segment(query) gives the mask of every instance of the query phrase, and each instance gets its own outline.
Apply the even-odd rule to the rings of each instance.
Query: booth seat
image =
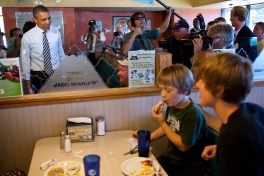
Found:
[[[119,78],[118,74],[117,76],[118,70],[118,68],[115,68],[110,64],[103,58],[102,58],[98,60],[98,63],[96,68],[99,74],[105,83],[108,87],[109,88],[116,88],[120,87]]]

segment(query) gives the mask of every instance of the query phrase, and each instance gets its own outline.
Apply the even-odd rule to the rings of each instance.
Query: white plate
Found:
[[[124,161],[121,165],[121,169],[124,174],[128,176],[134,176],[138,174],[143,170],[142,167],[143,166],[141,162],[141,161],[146,160],[151,160],[151,159],[143,157],[138,157],[134,158],[131,158]],[[152,160],[155,166],[158,171],[160,170],[160,166],[159,166],[158,162],[157,162],[154,160]],[[133,170],[137,171],[132,175],[130,173],[131,171],[135,171]],[[151,175],[155,174],[153,173],[151,174],[149,175]]]
[[[58,162],[54,165],[48,168],[44,174],[44,176],[47,176],[49,171],[55,167],[53,166],[57,167],[56,166],[60,167],[59,166],[63,168],[64,165],[68,166],[67,165],[74,162],[80,164],[81,167],[79,171],[80,172],[80,176],[85,176],[84,167],[83,163],[82,163],[75,161],[60,161],[62,162]]]

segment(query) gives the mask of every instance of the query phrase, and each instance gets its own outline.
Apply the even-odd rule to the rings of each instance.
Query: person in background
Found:
[[[214,19],[214,21],[221,22],[222,22],[226,23],[226,19],[223,17],[218,17]]]
[[[0,47],[0,58],[6,58],[6,50],[2,49],[2,47]],[[3,39],[4,33],[0,32],[0,46],[4,46],[4,40]]]
[[[200,105],[204,107],[211,107],[223,124],[220,129],[220,133],[217,145],[205,146],[202,156],[205,160],[210,160],[216,156],[222,175],[257,176],[264,175],[264,117],[264,108],[252,103],[246,103],[244,102],[247,96],[250,92],[253,84],[253,70],[251,62],[247,59],[232,53],[227,52],[214,55],[206,59],[206,60],[200,69],[200,78],[196,85],[199,90],[200,96]]]
[[[190,39],[191,36],[189,32],[189,25],[186,21],[182,20],[178,20],[171,29],[173,34],[173,36],[169,37],[168,40],[169,41],[168,52],[172,54],[172,64],[180,63],[184,65],[189,68],[191,68],[191,65],[190,58],[194,55],[193,50],[193,46],[191,45],[184,45],[184,41],[188,41],[185,39]]]
[[[36,26],[36,23],[35,23],[31,21],[27,21],[27,23],[26,21],[22,29],[22,30],[24,34],[31,29]],[[24,79],[22,82],[23,93],[26,94],[27,94],[26,83],[26,82]],[[21,62],[21,59],[20,60]]]
[[[36,23],[35,23],[31,21],[29,21],[25,22],[25,23],[22,30],[24,34],[31,29],[36,26]]]
[[[124,34],[123,30],[121,26],[118,26],[116,30],[113,34],[113,38],[110,44],[113,48],[114,47],[121,48],[123,44]]]
[[[14,28],[10,29],[9,32],[10,38],[12,38],[14,34],[13,33]]]
[[[234,31],[232,26],[226,23],[221,22],[217,22],[217,23],[210,27],[210,28],[207,34],[210,40],[210,42],[211,48],[207,49],[210,51],[213,49],[232,49],[233,47],[234,35]],[[201,38],[197,38],[193,40],[194,50],[194,55],[190,60],[192,64],[191,70],[194,76],[195,82],[197,82],[199,78],[198,79],[199,73],[199,68],[200,52],[202,51],[203,41]]]
[[[7,49],[5,46],[4,43],[4,37],[5,33],[3,32],[1,32],[1,27],[0,30],[1,40],[2,40],[0,44],[0,49],[1,49],[5,50],[5,54]]]
[[[231,10],[230,19],[232,25],[235,29],[235,42],[234,40],[235,45],[236,53],[249,59],[250,59],[253,63],[258,55],[257,46],[252,46],[251,39],[253,37],[255,37],[252,31],[246,26],[246,22],[248,14],[248,13],[247,9],[242,6],[236,6]]]
[[[253,32],[255,36],[256,36],[258,41],[257,45],[258,47],[258,51],[259,53],[263,50],[264,46],[264,23],[262,22],[257,22],[254,27]]]
[[[159,124],[159,128],[151,133],[150,140],[153,141],[166,135],[170,141],[166,151],[157,160],[169,176],[204,176],[208,169],[208,163],[201,156],[202,151],[207,141],[208,128],[203,115],[202,111],[199,106],[194,103],[188,96],[191,92],[193,88],[193,76],[190,70],[182,64],[175,64],[163,69],[159,74],[157,78],[157,83],[161,90],[162,101],[167,104],[167,107],[165,115],[161,112],[156,113],[155,110],[157,105],[152,106],[152,116]],[[137,137],[137,131],[133,131],[132,137]]]
[[[200,24],[198,18],[194,18],[193,21],[193,28],[189,31],[192,33],[201,31],[200,30]]]
[[[130,31],[131,32],[135,31],[134,30],[134,28],[131,24],[131,19],[127,20],[127,27]]]
[[[217,21],[213,20],[215,21],[211,21],[207,23],[206,30],[208,32],[211,26],[219,22]]]
[[[39,93],[40,89],[45,83],[53,73],[55,69],[59,67],[60,64],[65,57],[64,51],[62,47],[61,36],[59,31],[51,26],[51,19],[49,10],[43,5],[37,5],[33,10],[33,20],[36,26],[25,33],[22,38],[21,49],[20,56],[22,60],[22,79],[26,80],[26,88],[28,94],[35,93]],[[48,41],[48,45],[43,45],[47,43],[44,41]],[[46,63],[49,63],[48,67]]]
[[[165,18],[159,27],[151,30],[145,30],[145,27],[147,22],[145,14],[142,12],[138,12],[134,13],[131,17],[131,24],[134,28],[134,31],[129,33],[125,35],[124,40],[124,44],[122,48],[123,53],[126,54],[130,51],[137,50],[143,50],[141,49],[148,50],[152,50],[152,41],[158,38],[159,34],[160,34],[164,33],[168,26],[170,19],[171,13],[171,7],[168,7],[170,8],[166,9],[167,14]]]
[[[129,75],[128,70],[128,60],[126,59],[122,60],[123,61],[119,60],[116,61],[120,64],[118,68],[119,71],[118,72],[119,79],[120,85],[120,87],[127,87],[129,86],[129,82],[128,75]]]
[[[96,21],[94,20],[90,20],[88,23],[89,26],[84,34],[82,35],[81,40],[82,41],[86,43],[86,53],[88,57],[88,58],[92,63],[95,67],[97,64],[97,56],[96,54],[102,53],[102,43],[105,42],[106,38],[104,32],[100,31],[98,31],[96,25]]]
[[[20,53],[21,41],[22,37],[22,33],[21,29],[17,28],[12,28],[14,29],[10,30],[12,32],[12,36],[14,36],[10,38],[7,43],[8,43],[7,46],[7,56],[8,58],[13,57],[19,57]],[[11,37],[11,34],[10,35]]]

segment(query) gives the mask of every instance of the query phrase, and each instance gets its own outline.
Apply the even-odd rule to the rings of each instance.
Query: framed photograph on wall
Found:
[[[127,27],[127,20],[131,19],[130,18],[130,16],[113,16],[113,32],[117,31],[116,30],[116,27],[119,26],[121,26],[123,30],[124,33],[128,33],[129,31]]]

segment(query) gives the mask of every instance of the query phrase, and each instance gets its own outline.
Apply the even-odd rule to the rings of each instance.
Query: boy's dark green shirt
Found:
[[[164,154],[174,160],[181,162],[188,162],[192,160],[198,160],[202,159],[201,156],[203,149],[206,144],[206,140],[208,128],[201,109],[198,105],[197,106],[193,101],[183,109],[178,109],[174,107],[168,107],[166,111],[166,122],[174,132],[181,136],[183,144],[187,145],[192,146],[189,150],[185,152],[181,152],[173,143],[169,141],[169,144]]]

